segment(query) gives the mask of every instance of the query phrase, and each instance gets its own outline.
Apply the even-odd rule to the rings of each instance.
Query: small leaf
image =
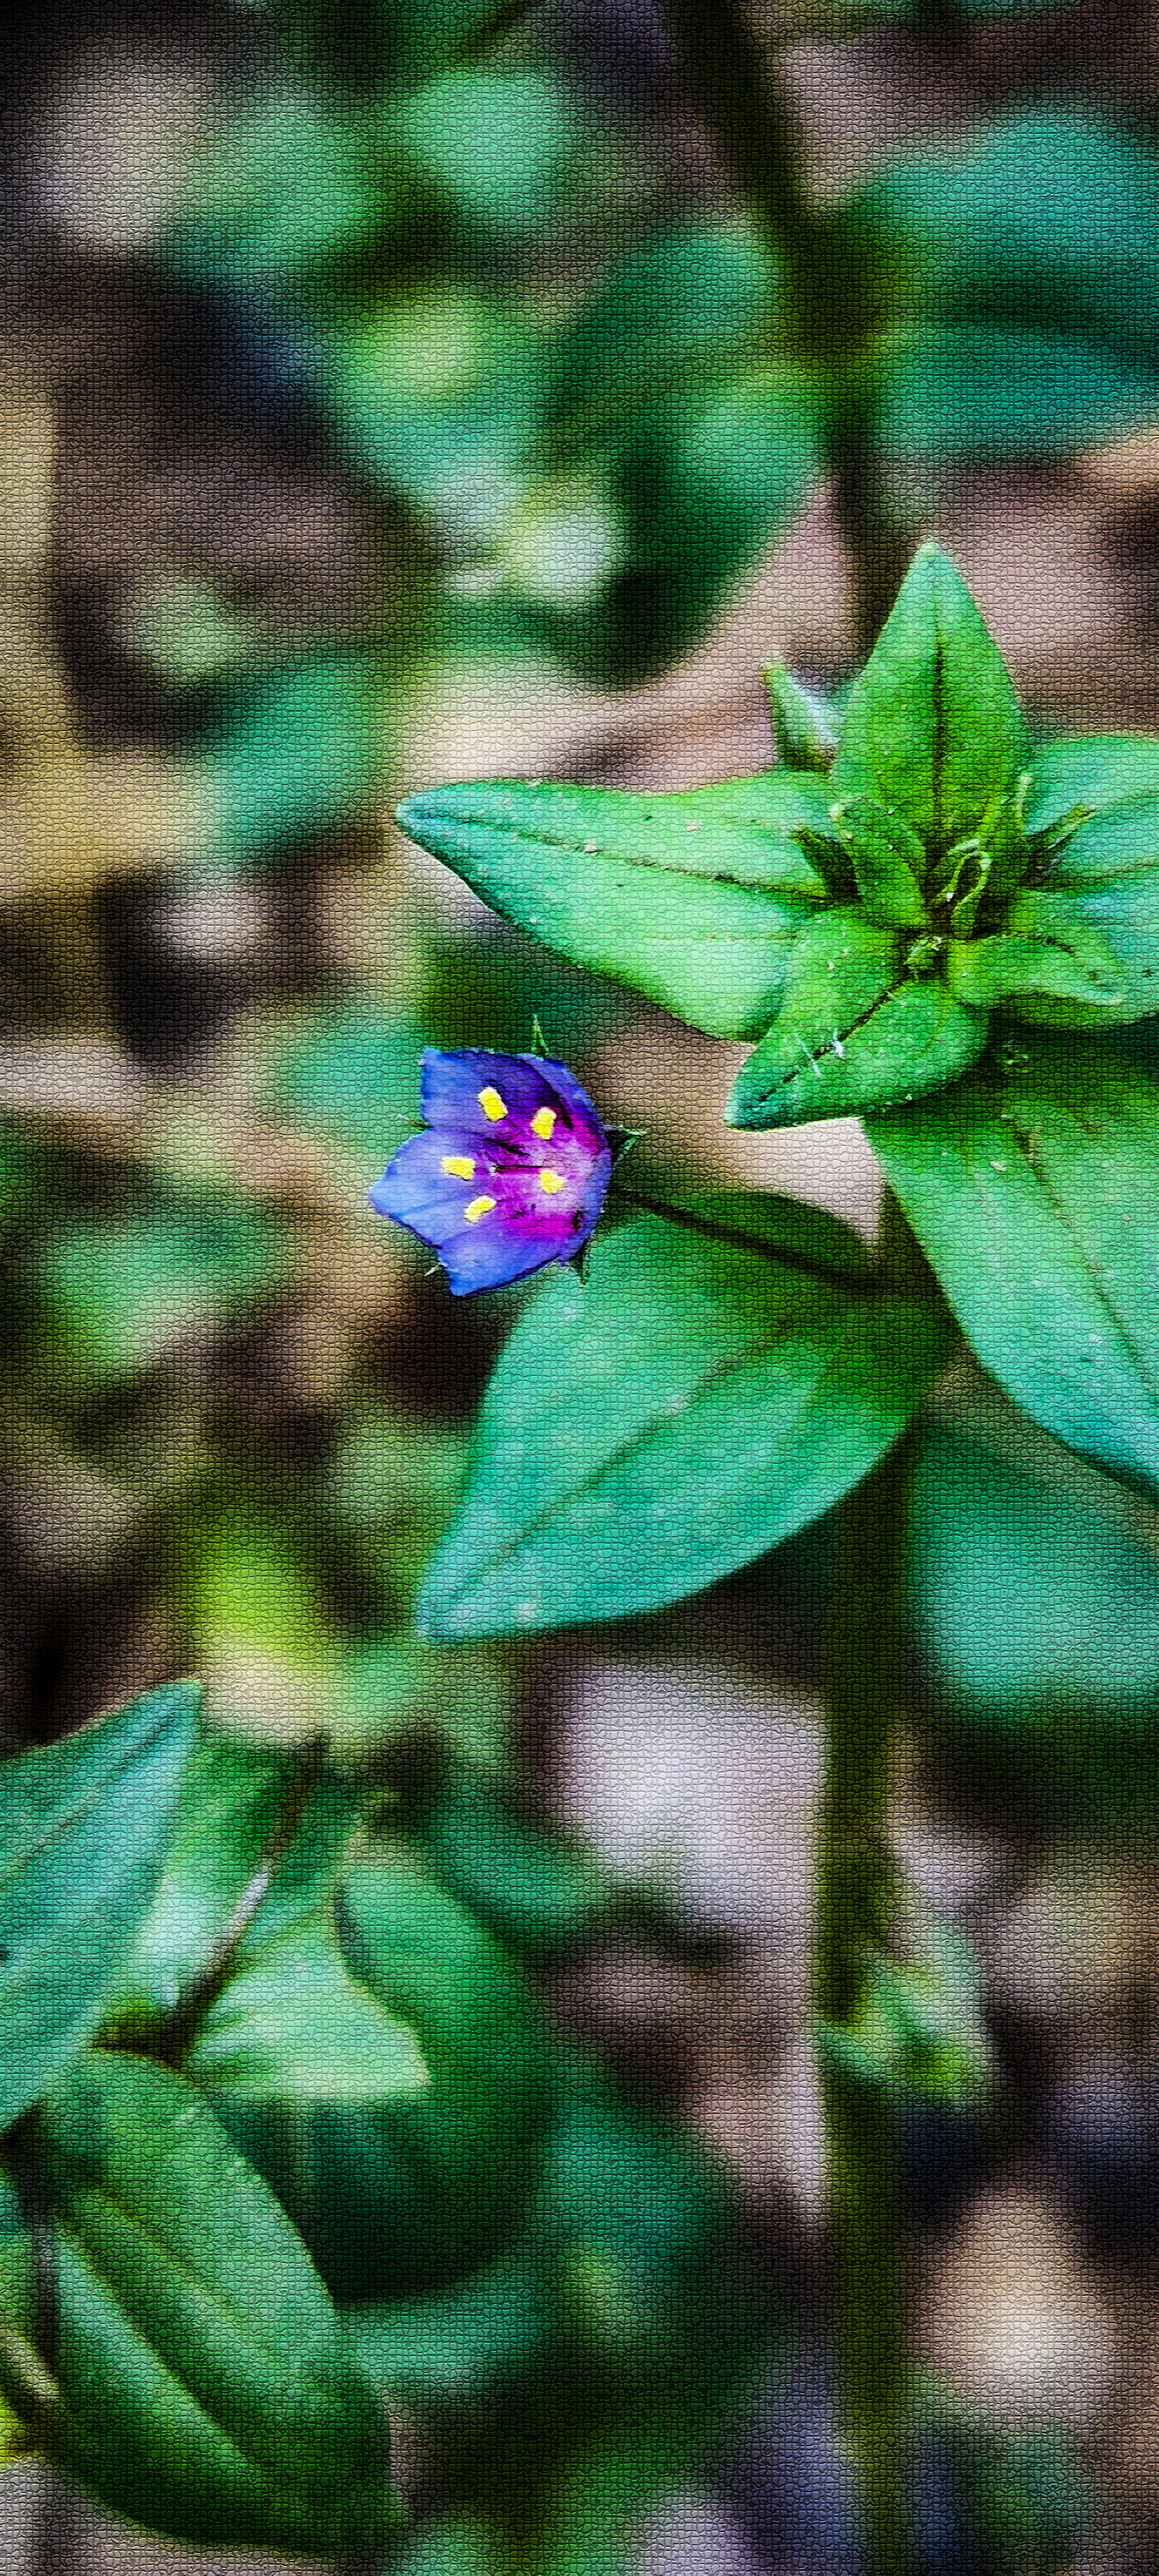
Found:
[[[484,1400],[473,1466],[457,1520],[428,1572],[417,1614],[428,1632],[447,1638],[518,1632],[646,1610],[680,1599],[751,1560],[828,1509],[897,1437],[944,1354],[944,1326],[932,1310],[821,1279],[733,1238],[721,1242],[664,1219],[646,1218],[596,1242],[587,1287],[560,1273],[529,1303],[501,1359]]]
[[[898,814],[928,849],[940,853],[978,828],[992,800],[1011,788],[1026,762],[1027,735],[1008,672],[959,573],[934,545],[926,545],[917,554],[871,656],[850,697],[829,784],[834,800],[865,795]]]
[[[870,1137],[914,1230],[983,1365],[1036,1421],[1076,1450],[1150,1493],[1159,1488],[1159,1361],[1154,1344],[1159,1302],[1159,1092],[1145,1077],[1095,1041],[1061,1041],[1019,1032],[1003,1052],[950,1091],[872,1122]]]
[[[765,1025],[780,996],[790,946],[824,891],[793,833],[806,823],[829,831],[826,791],[810,773],[773,773],[681,795],[639,795],[607,790],[504,782],[445,787],[413,797],[398,810],[402,829],[453,869],[513,925],[583,966],[634,987],[690,1023],[720,1036],[751,1035]]]
[[[1018,927],[1028,901],[1052,902],[1064,938],[1098,940],[1108,955],[1119,992],[1117,1003],[1097,1016],[1123,1024],[1153,1014],[1159,1004],[1159,797],[1151,792],[1112,803],[1067,827],[1065,815],[1055,828],[1061,837],[1054,847],[1047,826],[1045,870],[1048,895],[1021,894],[1009,917],[1011,928]],[[1060,1004],[1019,1009],[1019,1017],[1049,1018],[1063,1025],[1086,1025],[1093,1016],[1088,1007]]]
[[[827,776],[837,749],[838,731],[822,704],[796,680],[782,664],[775,664],[762,673],[768,695],[778,761],[789,769],[808,769]]]
[[[980,1054],[986,1042],[987,1019],[954,999],[940,978],[912,976],[905,971],[905,944],[898,934],[872,925],[861,910],[833,909],[818,916],[796,942],[790,959],[784,998],[776,1022],[737,1075],[725,1114],[728,1125],[746,1128],[790,1126],[892,1105],[956,1079]]]
[[[377,2549],[402,2519],[387,2482],[387,2436],[381,2412],[299,2241],[260,2178],[250,2171],[195,2090],[165,2069],[124,2056],[95,2053],[82,2059],[40,2108],[34,2162],[51,2215],[59,2331],[55,2371],[63,2407],[50,2429],[51,2452],[113,2510],[180,2539],[332,2553]]]
[[[178,2003],[182,1990],[207,1968],[238,1901],[260,1865],[274,1833],[293,1773],[286,1756],[211,1733],[196,1745],[184,1774],[165,1862],[153,1900],[138,1927],[132,1949],[119,1970],[110,2004],[111,2011],[163,2017]]]
[[[0,2130],[6,2130],[33,2104],[97,2026],[117,1972],[156,1885],[195,1731],[201,1692],[194,1682],[179,1682],[146,1694],[75,1736],[12,1760],[0,1772]]]
[[[946,955],[946,981],[955,999],[980,1011],[998,1006],[1019,1017],[1021,1000],[1042,998],[1083,1005],[1085,1017],[1092,1020],[1117,1018],[1125,997],[1113,948],[1083,920],[1077,905],[1034,891],[1018,898],[1006,915],[1008,928],[984,939],[948,941]]]
[[[921,888],[924,860],[922,845],[897,815],[890,816],[869,797],[850,797],[830,808],[835,835],[850,857],[859,894],[870,921],[880,927],[896,929],[921,929],[929,925]]]

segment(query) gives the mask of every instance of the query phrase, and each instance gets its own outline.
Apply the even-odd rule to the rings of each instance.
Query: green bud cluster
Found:
[[[1159,1008],[1159,745],[1140,736],[1053,743],[1034,753],[1006,666],[956,568],[931,544],[919,552],[838,728],[781,669],[766,674],[782,771],[811,811],[793,830],[816,876],[818,902],[791,946],[778,1013],[734,1085],[727,1116],[736,1127],[766,1127],[902,1105],[963,1075],[989,1044],[992,1016],[1077,1029],[1134,1020]]]

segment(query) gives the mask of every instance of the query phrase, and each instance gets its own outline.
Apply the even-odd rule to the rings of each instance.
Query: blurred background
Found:
[[[859,2565],[824,2351],[819,2114],[805,2027],[811,1837],[830,1532],[825,1524],[674,1613],[512,1646],[434,1650],[409,1633],[412,1590],[456,1497],[472,1413],[519,1293],[454,1305],[418,1247],[368,1214],[364,1193],[415,1121],[422,1045],[529,1046],[534,1014],[609,1118],[643,1131],[637,1170],[792,1190],[874,1228],[876,1169],[855,1121],[774,1138],[726,1135],[718,1120],[739,1056],[521,942],[393,829],[392,801],[428,781],[519,773],[661,790],[729,777],[773,758],[760,669],[774,659],[837,694],[870,640],[872,576],[934,530],[958,559],[1041,732],[1159,730],[1159,43],[1152,10],[758,0],[750,30],[799,199],[834,222],[826,343],[800,304],[791,226],[757,222],[700,71],[650,0],[558,0],[497,13],[470,0],[163,9],[142,3],[26,16],[8,36],[0,350],[0,1218],[3,1228],[0,1729],[9,1748],[44,1742],[177,1671],[198,1672],[220,1737],[259,1760],[327,1732],[347,1778],[392,1800],[453,1891],[529,1963],[564,2046],[596,2050],[623,2108],[556,2178],[584,2355],[639,2470],[570,2499],[572,2576],[814,2576]],[[919,1889],[965,1936],[994,2076],[985,2104],[933,2099],[901,2134],[918,2352],[995,2430],[944,2429],[920,2466],[929,2576],[1052,2568],[1119,2576],[1154,2565],[1159,2531],[1159,2029],[1156,2024],[1159,1570],[1155,1515],[1026,1425],[966,1362],[940,1390],[920,1478],[897,1838]],[[484,2576],[469,2533],[482,2438],[525,2441],[527,2254],[489,2246],[386,2262],[380,2192],[358,2234],[348,2140],[317,2241],[337,2295],[364,2310],[422,2531],[413,2568]],[[103,2524],[19,2467],[0,2492],[10,2564],[54,2576],[211,2563]],[[665,2453],[626,2395],[724,2278],[738,2283],[692,2437]],[[833,427],[847,339],[856,441]],[[1122,1041],[1154,1064],[1150,1024]]]

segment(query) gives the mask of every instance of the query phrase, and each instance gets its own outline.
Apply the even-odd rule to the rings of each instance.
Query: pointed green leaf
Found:
[[[951,1091],[871,1122],[870,1134],[889,1181],[982,1363],[1038,1423],[1079,1452],[1152,1493],[1159,1487],[1159,1356],[1155,1347],[1159,1305],[1159,1091],[1140,1073],[1093,1040],[1056,1040],[1019,1031],[1000,1052]]]
[[[158,2065],[95,2051],[69,2072],[37,2114],[35,2165],[51,2216],[59,2324],[55,2367],[63,2408],[50,2433],[52,2453],[113,2510],[180,2539],[332,2553],[380,2547],[402,2517],[387,2483],[388,2449],[384,2419],[332,2307],[292,2227],[192,2086]]]
[[[778,760],[788,768],[812,770],[824,777],[831,767],[838,740],[837,728],[819,699],[806,690],[782,664],[775,664],[762,673],[768,696]]]
[[[810,918],[824,890],[793,833],[807,825],[829,831],[824,783],[809,773],[773,773],[681,795],[640,795],[608,790],[508,782],[451,786],[414,796],[398,810],[400,825],[413,839],[449,865],[514,926],[587,968],[632,986],[695,1026],[721,1036],[751,1035],[766,1024],[780,996],[791,941]]]
[[[746,1245],[731,1229],[725,1240],[650,1216],[597,1241],[586,1288],[569,1273],[547,1279],[516,1327],[486,1393],[472,1469],[458,1517],[427,1575],[417,1614],[429,1633],[448,1638],[526,1631],[651,1609],[680,1599],[753,1559],[828,1509],[898,1436],[944,1352],[943,1325],[930,1309],[856,1290]]]
[[[725,1113],[728,1124],[745,1128],[787,1126],[889,1106],[956,1079],[979,1055],[986,1042],[987,1019],[954,999],[940,978],[911,976],[905,969],[905,942],[894,932],[874,927],[861,911],[835,909],[819,915],[793,946],[782,1006],[773,1027],[740,1070]]]
[[[1053,847],[1047,826],[1046,893],[1021,893],[1007,918],[1012,929],[1021,927],[1028,904],[1052,904],[1060,938],[1099,941],[1107,954],[1120,996],[1116,1004],[1098,1012],[1099,1018],[1124,1023],[1153,1014],[1159,1006],[1159,795],[1148,793],[1116,801],[1086,816]],[[1088,1008],[1060,1005],[1018,1011],[1020,1017],[1048,1018],[1062,1025],[1087,1025],[1094,1015]]]
[[[850,697],[828,786],[834,799],[864,795],[897,812],[928,849],[941,852],[976,829],[994,798],[1012,787],[1026,761],[1027,735],[1008,672],[959,573],[935,546],[927,545],[917,554],[872,654]]]
[[[322,1911],[271,1937],[263,1937],[259,1918],[241,1951],[235,1971],[200,2023],[184,2069],[203,2089],[240,2098],[377,2102],[421,2093],[427,2084],[426,2066],[412,2031],[397,2016],[386,2014],[345,1970],[330,1919]]]
[[[0,2130],[6,2130],[41,2094],[96,2028],[117,1972],[157,1882],[196,1725],[201,1695],[196,1682],[180,1682],[150,1692],[70,1738],[12,1760],[0,1772]]]
[[[1025,999],[1043,999],[1083,1006],[1083,1017],[1092,1021],[1116,1019],[1126,999],[1116,957],[1108,942],[1084,920],[1077,905],[1055,896],[1033,891],[1018,898],[1007,914],[1008,929],[987,938],[947,942],[946,977],[950,991],[959,1001],[979,1010],[1001,1007],[1020,1017],[1019,1005]]]
[[[165,1863],[153,1900],[139,1925],[133,1945],[118,1974],[110,2010],[158,2018],[172,2011],[184,1989],[207,1968],[239,1899],[261,1865],[293,1777],[293,1767],[286,1755],[235,1739],[207,1734],[197,1745],[185,1771]]]
[[[928,915],[920,887],[925,863],[922,846],[898,815],[890,816],[869,797],[854,797],[835,803],[831,809],[834,833],[849,856],[864,910],[873,924],[890,929],[918,929],[928,927]]]

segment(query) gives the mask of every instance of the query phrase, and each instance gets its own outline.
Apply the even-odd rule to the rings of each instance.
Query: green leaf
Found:
[[[476,239],[481,225],[516,234],[558,227],[583,199],[586,173],[599,160],[572,95],[560,77],[533,68],[492,70],[474,67],[448,71],[402,101],[395,118],[396,147],[412,157],[469,224]]]
[[[569,1274],[548,1279],[522,1315],[488,1388],[460,1515],[429,1570],[416,1615],[428,1632],[445,1638],[521,1632],[651,1609],[684,1597],[761,1554],[828,1509],[897,1437],[944,1354],[944,1327],[930,1309],[858,1292],[730,1239],[722,1241],[663,1219],[645,1218],[597,1242],[586,1288]]]
[[[286,1756],[224,1737],[208,1735],[197,1744],[184,1773],[165,1864],[152,1902],[140,1923],[131,1950],[118,1973],[110,2007],[116,2013],[142,2013],[155,2019],[172,2011],[185,1987],[207,1968],[238,1901],[259,1868],[273,1836],[293,1774]]]
[[[1058,1482],[1059,1454],[1017,1416],[1018,1460],[998,1456],[981,1442],[933,1425],[922,1444],[908,1575],[910,1631],[939,1695],[951,1703],[955,1726],[967,1715],[1001,1742],[1015,1742],[1042,1721],[1057,1731],[1061,1713],[1077,1718],[1081,1761],[1088,1766],[1098,1734],[1139,1738],[1150,1731],[1159,1691],[1159,1564],[1139,1532],[1107,1510],[1108,1491],[1069,1490]]]
[[[361,472],[408,499],[429,520],[457,556],[495,540],[530,469],[531,447],[544,400],[542,344],[518,301],[441,284],[422,294],[392,299],[335,340],[330,352],[325,390],[342,437]]]
[[[356,129],[298,86],[286,84],[235,112],[197,159],[183,189],[178,232],[170,253],[175,266],[217,290],[268,295],[285,284],[294,284],[370,233],[376,218],[376,191],[368,151]]]
[[[347,2311],[363,2366],[374,2382],[408,2405],[477,2403],[497,2384],[505,2389],[527,2373],[543,2350],[551,2328],[542,2267],[523,2245],[443,2292],[395,2303],[380,2302]]]
[[[955,999],[980,1011],[999,1006],[1021,1017],[1020,1002],[1046,1000],[1081,1006],[1084,1020],[1109,1022],[1120,1018],[1126,997],[1114,949],[1084,918],[1078,905],[1049,894],[1033,892],[1019,896],[1006,912],[1007,929],[985,938],[947,942],[946,980]]]
[[[1020,1031],[993,1059],[952,1090],[872,1122],[870,1136],[905,1212],[982,1363],[1031,1417],[1073,1448],[1150,1493],[1159,1485],[1159,1362],[1154,1349],[1159,1292],[1159,1093],[1149,1081],[1095,1041],[1054,1040]]]
[[[396,2017],[382,2012],[345,1970],[330,1919],[321,1911],[272,1936],[263,1936],[259,1917],[239,1954],[234,1974],[201,2020],[184,2068],[207,2091],[260,2100],[375,2102],[420,2093],[428,2082],[425,2064],[412,2032]]]
[[[353,14],[335,5],[335,0],[279,0],[277,15],[287,29],[292,46],[312,73],[322,72],[339,84],[339,95],[351,83],[357,88],[404,87],[437,74],[450,64],[473,57],[501,25],[507,13],[505,0],[431,0],[417,13],[407,0],[369,0],[369,6]]]
[[[1027,735],[1008,672],[959,573],[932,543],[919,549],[868,663],[850,695],[828,787],[834,800],[865,796],[899,816],[932,852],[938,855],[977,829],[994,800],[1012,788],[1027,758]]]
[[[1008,917],[1011,930],[1021,927],[1028,904],[1049,905],[1058,925],[1056,935],[1072,944],[1087,939],[1104,950],[1120,997],[1098,1017],[1123,1024],[1153,1014],[1159,1002],[1159,796],[1151,792],[1108,803],[1067,829],[1071,805],[1045,827],[1045,869],[1048,894],[1019,896]],[[1094,1016],[1087,1007],[1019,1008],[1019,1016],[1049,1018],[1065,1025],[1085,1025]],[[1057,787],[1044,799],[1048,813],[1071,788],[1065,767]],[[1124,776],[1124,765],[1116,760],[1109,774]],[[1052,830],[1059,835],[1058,847],[1052,844]]]
[[[1027,831],[1032,834],[1044,833],[1078,811],[1100,814],[1105,808],[1159,797],[1159,739],[1141,735],[1061,738],[1038,747],[1032,758],[1025,817]],[[1159,834],[1155,846],[1159,855]]]
[[[73,1737],[14,1759],[0,1770],[0,1940],[4,1949],[0,1999],[0,2131],[8,2129],[35,2101],[91,2034],[156,1884],[196,1726],[201,1694],[195,1682],[179,1682],[146,1694]]]
[[[775,664],[763,673],[770,709],[778,760],[789,768],[813,770],[823,776],[828,774],[837,746],[838,732],[824,705],[802,686],[783,665]]]
[[[333,1879],[358,1814],[353,1801],[331,1780],[324,1780],[311,1798],[291,1846],[238,1943],[228,1981],[199,2018],[182,2066],[205,2090],[240,2099],[377,2101],[422,2089],[427,2075],[411,2030],[378,2007],[342,1964],[328,1903]],[[115,2027],[126,2036],[167,2016],[214,1960],[236,1907],[267,1861],[295,1774],[286,1758],[221,1738],[201,1746],[188,1771],[166,1871],[110,2003]]]
[[[519,1815],[490,1782],[461,1772],[433,1799],[418,1828],[419,1839],[444,1881],[496,1936],[522,1951],[539,1954],[582,1939],[606,1908],[611,1891],[598,1863],[550,1830]]]
[[[403,831],[450,866],[508,921],[580,965],[632,986],[697,1027],[722,1036],[752,1035],[765,1025],[780,996],[792,940],[811,917],[823,889],[793,833],[806,822],[829,828],[823,782],[808,773],[773,773],[684,794],[647,796],[606,790],[506,782],[451,786],[414,796],[398,809]]]
[[[514,1962],[408,1849],[397,1845],[356,1862],[342,1881],[336,1902],[339,1934],[347,1964],[383,2007],[415,2025],[430,2071],[431,2097],[396,2114],[398,2138],[410,2138],[412,2156],[424,2141],[432,2164],[465,2200],[474,2184],[489,2195],[504,2169],[512,2195],[535,2161],[539,2131],[548,2109],[543,2034],[529,1989]]]
[[[402,2518],[387,2483],[387,2436],[381,2412],[293,2229],[194,2089],[158,2065],[96,2052],[73,2068],[39,2110],[35,2166],[51,2214],[59,2325],[56,2364],[63,2410],[48,2432],[53,2454],[112,2509],[180,2539],[334,2553],[380,2547]]]
[[[925,861],[922,845],[897,815],[890,816],[869,797],[851,797],[834,804],[830,811],[834,835],[848,855],[865,912],[872,924],[890,929],[927,928],[929,919],[920,887]]]
[[[788,1126],[890,1106],[956,1079],[980,1054],[986,1042],[987,1018],[955,1000],[939,977],[913,977],[905,969],[905,943],[897,933],[873,926],[861,911],[836,908],[820,914],[798,938],[790,958],[783,1002],[774,1025],[738,1073],[725,1113],[727,1124],[744,1128]]]
[[[409,1848],[383,1845],[351,1867],[337,1894],[336,1914],[344,1963],[386,2015],[412,2029],[431,2079],[424,2092],[382,2104],[318,2103],[287,2111],[231,2099],[220,2106],[233,2134],[271,2182],[337,2297],[412,2296],[439,2287],[494,2255],[516,2224],[535,2177],[550,2097],[551,2064],[544,2031],[524,1977],[511,1959]]]
[[[363,1985],[348,1974],[340,1952],[331,1904],[334,1877],[358,1815],[353,1802],[333,1781],[316,1791],[291,1847],[239,1944],[230,1978],[198,2023],[184,2070],[208,2091],[240,2100],[374,2102],[421,2093],[428,2081],[426,2066],[408,2023],[381,2009]]]

